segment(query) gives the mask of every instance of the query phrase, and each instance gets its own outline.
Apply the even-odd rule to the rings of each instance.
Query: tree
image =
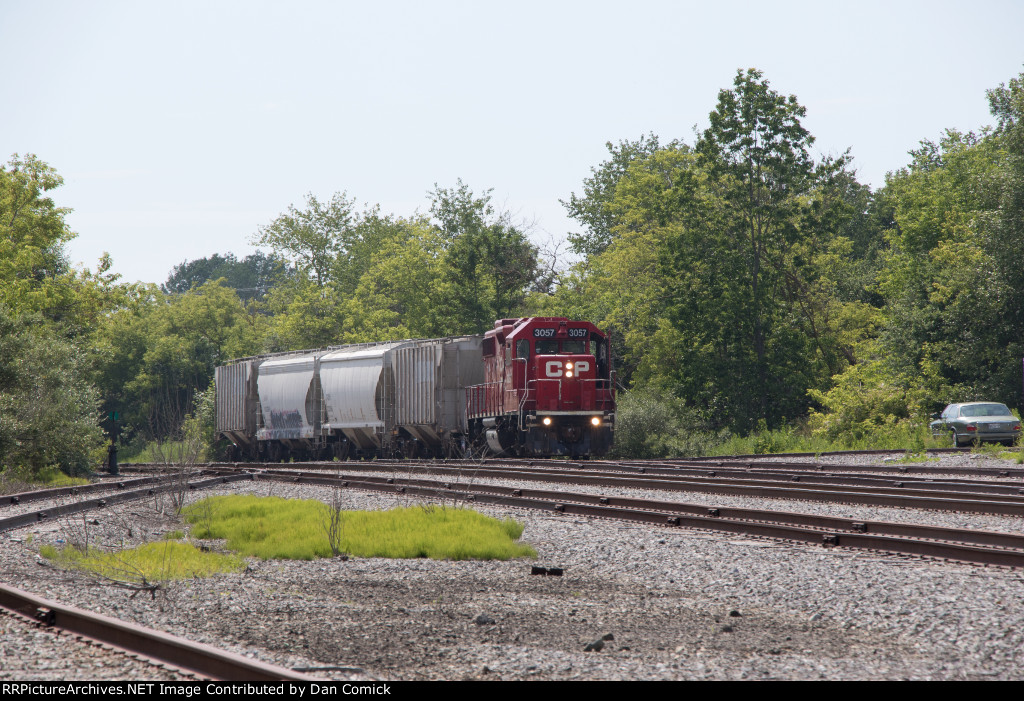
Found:
[[[389,219],[386,237],[382,226],[376,230],[374,255],[367,262],[353,293],[346,303],[346,314],[351,323],[351,332],[344,338],[348,342],[372,341],[391,338],[434,337],[445,334],[451,323],[443,297],[445,272],[443,255],[445,242],[440,231],[424,219]]]
[[[146,437],[163,439],[176,436],[185,418],[191,411],[196,391],[206,390],[213,378],[215,367],[230,359],[252,354],[258,350],[261,331],[259,317],[243,306],[234,291],[222,285],[218,279],[179,295],[165,295],[151,285],[148,297],[139,299],[133,306],[112,314],[98,331],[93,342],[93,359],[98,384],[103,391],[104,411],[117,411],[123,415],[129,433],[142,432]]]
[[[537,249],[521,228],[513,224],[508,213],[496,214],[490,202],[490,189],[478,198],[460,179],[455,187],[449,189],[437,187],[431,194],[431,210],[442,239],[444,268],[443,295],[447,307],[445,333],[482,333],[492,326],[494,319],[510,317],[524,304],[528,290],[538,273]]]
[[[934,361],[947,388],[945,396],[934,398],[934,404],[981,399],[1016,403],[1020,395],[1020,359],[1024,349],[1019,330],[1024,326],[1024,296],[1020,262],[1024,257],[1018,207],[1014,204],[1024,172],[1015,172],[1006,132],[961,133],[950,129],[938,143],[923,142],[910,166],[888,177],[885,195],[894,206],[893,226],[888,232],[890,247],[880,278],[880,288],[886,299],[886,323],[881,336],[888,363],[905,376],[919,373],[922,362]]]
[[[173,268],[167,280],[160,288],[166,293],[182,293],[219,278],[225,278],[226,286],[234,289],[243,302],[250,300],[263,301],[272,288],[288,279],[292,272],[284,259],[275,254],[268,254],[258,251],[239,261],[235,255],[230,253],[224,256],[217,254],[208,257],[182,262]]]
[[[708,126],[694,147],[709,178],[708,192],[714,192],[713,225],[700,228],[700,212],[694,226],[685,226],[669,244],[670,253],[665,260],[676,304],[669,317],[679,327],[691,328],[688,319],[709,317],[708,311],[698,312],[695,299],[713,308],[709,342],[726,364],[713,367],[715,375],[734,378],[728,400],[739,428],[748,429],[761,417],[776,421],[802,413],[806,406],[805,389],[816,382],[815,373],[804,360],[825,352],[821,319],[827,308],[828,292],[820,290],[813,261],[826,248],[842,218],[841,198],[830,196],[830,180],[845,171],[846,157],[825,160],[817,167],[808,152],[814,139],[799,121],[807,113],[794,96],[785,97],[771,89],[760,70],[738,71],[731,90],[721,90]],[[701,265],[707,270],[711,292],[692,277]]]
[[[88,372],[73,344],[59,336],[39,315],[19,316],[0,303],[0,467],[26,468],[35,474],[44,468],[56,466],[69,473],[88,471],[91,466],[90,454],[102,443],[102,433],[98,424],[98,393],[88,381]]]
[[[254,245],[266,245],[292,261],[299,270],[309,275],[318,287],[323,287],[331,278],[331,272],[340,256],[344,256],[354,243],[359,215],[353,210],[354,200],[348,199],[345,193],[335,193],[327,203],[321,203],[311,192],[306,199],[307,209],[301,210],[289,204],[288,212],[279,216],[269,225],[260,227],[258,235],[253,238]]]
[[[617,222],[615,214],[610,208],[618,184],[633,163],[644,160],[661,149],[658,137],[652,133],[633,141],[620,141],[617,146],[608,141],[605,146],[612,157],[591,170],[592,176],[584,180],[582,197],[572,192],[568,201],[559,200],[570,216],[586,227],[587,231],[568,235],[573,252],[588,257],[599,254],[609,246],[613,239],[613,229]],[[678,142],[672,142],[665,148],[678,149],[686,147]]]

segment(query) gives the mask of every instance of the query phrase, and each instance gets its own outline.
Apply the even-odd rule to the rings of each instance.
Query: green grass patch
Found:
[[[138,440],[127,446],[119,448],[118,461],[122,464],[154,463],[159,464],[188,464],[196,462],[202,462],[205,458],[204,454],[192,443],[185,441],[155,441],[145,442]]]
[[[52,488],[84,485],[89,484],[89,479],[69,476],[56,467],[48,467],[37,471],[33,471],[26,468],[9,468],[0,470],[0,494],[9,494],[43,488]]]
[[[65,473],[56,467],[48,467],[40,471],[35,477],[35,482],[40,485],[47,488],[51,488],[71,486],[79,486],[89,484],[89,480],[84,478],[70,476]]]
[[[536,551],[528,545],[515,542],[522,534],[523,526],[511,519],[498,520],[468,509],[433,507],[394,508],[387,511],[345,511],[341,513],[338,550],[359,557],[454,559],[505,559],[536,556]],[[331,509],[321,501],[234,495],[209,497],[184,508],[183,517],[193,525],[192,536],[198,538],[226,539],[228,549],[243,555],[269,559],[313,559],[333,556],[327,533]]]
[[[905,426],[876,427],[856,436],[848,435],[831,440],[810,430],[806,425],[788,426],[769,430],[763,425],[746,436],[733,435],[707,452],[708,455],[736,455],[804,452],[809,453],[821,453],[846,450],[883,450],[906,451],[910,454],[922,454],[926,449],[948,447],[952,444],[944,437],[935,440],[927,426],[913,428]]]
[[[182,540],[186,537],[184,531],[179,530],[175,530],[164,534],[162,537],[163,540],[171,540],[173,541]]]
[[[238,571],[245,566],[244,560],[237,556],[202,551],[192,545],[173,541],[162,541],[145,544],[132,549],[115,552],[103,552],[93,549],[86,552],[70,546],[58,550],[53,546],[44,546],[39,550],[42,556],[65,568],[87,571],[110,579],[138,583],[178,580],[208,576],[219,572]]]

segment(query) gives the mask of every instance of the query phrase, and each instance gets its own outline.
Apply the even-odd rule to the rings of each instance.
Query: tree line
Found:
[[[566,269],[531,241],[528,228],[462,182],[428,192],[429,212],[400,217],[357,202],[345,192],[323,201],[311,194],[252,234],[261,251],[241,260],[229,253],[180,263],[161,286],[120,281],[106,255],[94,271],[69,266],[64,246],[74,237],[51,193],[62,183],[59,174],[34,156],[14,156],[0,171],[0,456],[3,467],[87,469],[115,430],[121,442],[174,438],[208,400],[214,368],[228,359],[258,353],[375,340],[483,333],[498,317],[562,315],[590,320],[613,333],[625,428],[634,420],[640,433],[621,432],[623,449],[641,455],[705,450],[722,437],[793,425],[841,443],[919,431],[930,412],[953,400],[986,399],[1020,406],[1024,338],[1024,74],[986,92],[995,124],[966,134],[950,129],[936,142],[925,140],[877,191],[858,182],[849,153],[816,159],[798,98],[777,93],[759,70],[748,69],[719,93],[705,129],[690,142],[649,135],[608,145],[609,155],[562,204],[581,228],[568,239],[577,262]]]

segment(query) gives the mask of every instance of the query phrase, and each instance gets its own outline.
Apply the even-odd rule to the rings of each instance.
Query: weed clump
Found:
[[[143,584],[156,582],[189,579],[224,572],[241,570],[245,565],[244,559],[236,556],[203,551],[190,544],[166,540],[144,544],[135,548],[114,552],[104,552],[91,548],[86,551],[69,546],[60,549],[46,544],[40,550],[41,555],[63,567],[84,571],[110,580]]]
[[[190,505],[181,513],[193,525],[192,534],[196,538],[225,539],[227,548],[242,555],[270,559],[313,559],[330,557],[339,551],[358,557],[465,559],[505,559],[537,556],[532,546],[516,543],[524,527],[512,519],[498,520],[468,509],[421,507],[396,508],[386,511],[343,511],[333,548],[324,527],[330,507],[319,501],[235,495],[210,497]]]

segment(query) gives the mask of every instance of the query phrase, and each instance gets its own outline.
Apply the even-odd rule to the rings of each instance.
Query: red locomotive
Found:
[[[535,317],[499,320],[483,339],[484,383],[467,388],[467,412],[470,433],[476,442],[484,442],[492,452],[529,456],[565,455],[572,456],[603,455],[611,446],[614,426],[615,394],[608,336],[591,323],[558,317]]]

